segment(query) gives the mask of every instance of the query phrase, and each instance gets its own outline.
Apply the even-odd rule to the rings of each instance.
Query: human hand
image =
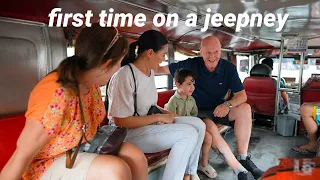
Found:
[[[175,116],[171,114],[155,114],[157,117],[158,121],[166,124],[172,124],[175,119]]]
[[[220,104],[220,105],[216,107],[213,113],[215,117],[224,117],[228,114],[230,110],[228,106],[225,104]]]

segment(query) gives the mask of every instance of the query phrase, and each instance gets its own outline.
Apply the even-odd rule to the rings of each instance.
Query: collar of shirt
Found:
[[[221,71],[222,66],[221,68],[222,65],[222,59],[220,58],[217,66],[215,71],[213,72],[211,72],[206,68],[205,63],[203,58],[201,58],[201,65],[203,70],[204,68],[205,73],[210,74],[219,74]]]
[[[187,99],[182,98],[178,92],[178,90],[176,90],[174,96],[179,99],[190,100],[191,100],[191,96],[188,96]]]

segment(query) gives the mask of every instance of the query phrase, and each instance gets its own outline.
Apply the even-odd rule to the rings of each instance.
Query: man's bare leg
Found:
[[[229,117],[230,121],[235,121],[235,127],[234,127],[237,144],[237,148],[238,154],[247,154],[250,139],[251,133],[252,125],[251,106],[245,103],[243,104],[242,104],[237,107],[232,108],[229,114]]]
[[[251,158],[247,153],[251,134],[252,126],[251,106],[246,103],[244,103],[240,105],[231,109],[229,116],[230,121],[234,120],[235,122],[235,133],[237,144],[238,155],[238,159],[242,166],[252,173],[255,179],[257,179],[261,177],[263,173],[251,160]]]

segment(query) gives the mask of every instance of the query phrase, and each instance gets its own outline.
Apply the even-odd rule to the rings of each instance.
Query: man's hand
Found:
[[[220,105],[216,107],[213,113],[215,117],[224,117],[228,114],[230,110],[228,106],[225,104],[220,104]]]

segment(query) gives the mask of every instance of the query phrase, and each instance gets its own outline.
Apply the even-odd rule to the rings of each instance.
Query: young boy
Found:
[[[197,117],[198,113],[198,110],[195,99],[191,96],[195,88],[194,86],[195,82],[195,76],[193,72],[187,69],[179,69],[174,73],[174,78],[177,89],[174,95],[170,98],[169,102],[165,105],[165,109],[170,111],[180,116],[193,116]],[[198,169],[208,176],[210,178],[216,178],[217,174],[213,167],[208,163],[210,152],[212,141],[212,136],[207,132],[206,132],[204,141],[202,147],[202,158],[199,164]]]

